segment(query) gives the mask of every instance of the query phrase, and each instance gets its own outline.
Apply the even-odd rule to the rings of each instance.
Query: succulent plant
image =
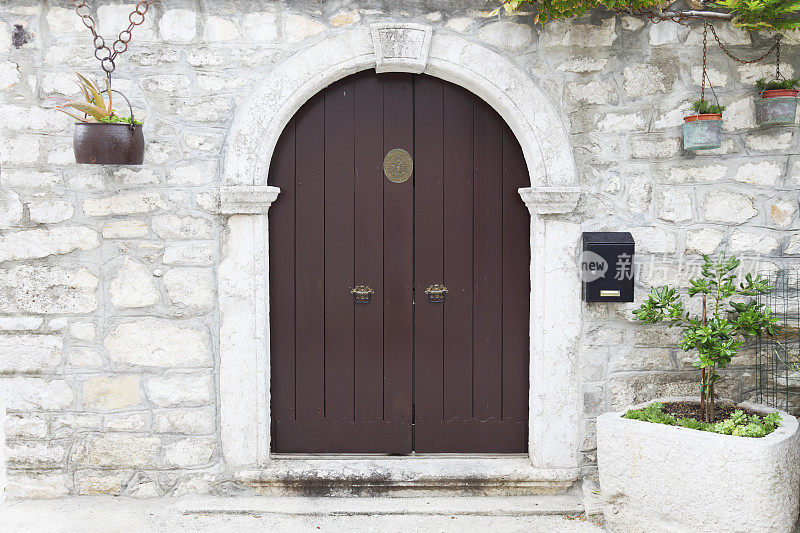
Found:
[[[60,105],[57,109],[77,120],[86,123],[119,123],[142,124],[133,117],[118,117],[113,108],[112,92],[110,79],[106,79],[106,90],[101,90],[98,85],[83,75],[76,73],[78,83],[85,101],[70,101]],[[71,108],[85,115],[82,117],[72,113],[66,109]],[[107,94],[107,103],[103,94]]]

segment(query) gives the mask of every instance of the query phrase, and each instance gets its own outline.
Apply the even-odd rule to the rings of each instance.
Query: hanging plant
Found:
[[[703,99],[692,103],[691,110],[695,113],[685,117],[683,127],[684,149],[688,151],[713,149],[721,147],[722,114],[727,107],[717,104],[712,104]]]
[[[102,90],[88,78],[76,73],[79,86],[84,97],[84,101],[71,101],[61,105],[58,109],[77,120],[73,140],[74,152],[77,164],[141,165],[144,157],[144,140],[141,122],[135,119],[132,108],[126,97],[121,93],[112,89],[110,77],[106,79],[106,89]],[[119,117],[112,106],[113,102],[112,95],[115,91],[128,102],[130,117]],[[68,109],[83,113],[83,117],[72,113]],[[107,100],[102,94],[107,94]]]
[[[97,34],[95,22],[90,13],[90,8],[85,0],[73,0],[72,2],[83,23],[91,32],[95,49],[95,55],[106,75],[105,88],[101,90],[99,86],[87,77],[77,74],[79,86],[84,99],[80,101],[71,101],[61,104],[58,109],[76,119],[73,143],[76,162],[82,164],[142,165],[145,148],[142,123],[135,119],[132,106],[123,94],[111,88],[112,74],[116,69],[115,60],[118,55],[127,51],[133,29],[143,23],[150,5],[160,0],[143,0],[138,2],[128,18],[129,26],[119,34],[117,40],[109,47],[101,36]],[[113,102],[112,93],[120,95],[128,105],[130,113],[128,117],[120,117],[112,107]]]
[[[710,25],[705,20],[704,27],[703,56],[701,90],[701,98],[693,103],[691,107],[693,114],[684,118],[683,131],[683,138],[684,150],[693,151],[719,148],[721,146],[722,114],[727,107],[719,104],[707,73],[707,36]],[[705,100],[706,81],[716,100],[714,105]]]
[[[762,78],[758,80],[756,85],[759,92],[755,107],[757,125],[777,125],[794,124],[797,110],[797,101],[799,79],[788,79],[768,81]]]
[[[759,93],[755,107],[757,125],[765,125],[794,124],[797,110],[797,99],[799,80],[795,78],[787,79],[782,75],[780,68],[781,44],[780,37],[776,44],[776,67],[775,78],[769,81],[763,77],[755,83]]]

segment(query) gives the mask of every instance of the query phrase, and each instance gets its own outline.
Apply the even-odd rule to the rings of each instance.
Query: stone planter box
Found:
[[[609,529],[618,533],[635,532],[791,532],[797,519],[800,500],[800,448],[797,419],[783,411],[781,426],[765,438],[744,438],[621,418],[625,411],[602,414],[597,421],[597,444],[600,484],[606,522]],[[766,413],[775,411],[756,404],[740,404],[752,410]],[[689,398],[664,398],[653,402],[685,401]],[[652,402],[632,407],[640,408]]]

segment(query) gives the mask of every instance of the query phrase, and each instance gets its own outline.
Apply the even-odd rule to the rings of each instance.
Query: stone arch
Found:
[[[567,132],[554,107],[538,85],[532,81],[524,70],[500,53],[453,33],[433,34],[431,27],[414,24],[384,24],[350,29],[337,33],[298,51],[277,66],[260,84],[245,106],[239,110],[228,137],[224,165],[223,185],[265,185],[274,148],[284,127],[305,102],[329,84],[356,72],[371,68],[381,71],[403,71],[429,74],[464,87],[483,99],[503,117],[521,144],[531,178],[531,187],[572,186],[576,180],[572,151]]]
[[[426,475],[429,470],[446,472],[455,469],[473,479],[500,480],[505,470],[514,471],[520,482],[557,488],[569,486],[578,476],[582,408],[578,364],[578,342],[581,326],[580,282],[577,271],[580,224],[549,216],[573,212],[580,197],[569,136],[553,105],[523,69],[506,56],[457,34],[435,32],[428,25],[388,22],[346,29],[299,50],[276,67],[237,114],[227,139],[222,183],[219,189],[219,212],[227,217],[218,272],[219,323],[219,412],[222,449],[226,467],[246,480],[287,479],[303,474],[304,463],[270,458],[270,365],[269,236],[267,211],[281,190],[266,184],[272,152],[285,126],[304,103],[330,83],[361,70],[375,68],[377,72],[393,71],[430,74],[461,86],[485,100],[503,117],[520,143],[529,170],[531,186],[518,191],[531,214],[531,281],[529,435],[529,461],[522,466],[517,459],[421,460],[391,464],[386,473],[399,479]],[[332,479],[361,468],[374,469],[372,461],[333,460],[327,475]]]

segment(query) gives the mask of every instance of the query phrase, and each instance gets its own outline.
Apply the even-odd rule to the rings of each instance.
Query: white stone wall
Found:
[[[73,164],[70,120],[48,106],[49,96],[76,96],[71,71],[98,73],[87,31],[66,1],[6,0],[0,7],[0,379],[8,392],[7,445],[9,497],[45,497],[73,493],[106,493],[145,496],[221,490],[228,486],[219,441],[217,266],[222,256],[223,218],[214,213],[214,192],[221,183],[225,139],[236,114],[259,83],[287,56],[349,26],[391,21],[431,24],[436,33],[456,33],[508,56],[540,85],[559,112],[571,136],[582,193],[577,213],[568,216],[588,230],[632,230],[644,265],[636,293],[640,299],[649,286],[686,278],[675,267],[681,261],[725,249],[739,254],[766,256],[771,266],[796,266],[800,248],[797,187],[800,182],[797,127],[755,128],[752,83],[774,66],[738,66],[712,46],[708,60],[721,102],[728,105],[723,148],[694,155],[681,151],[680,125],[687,104],[698,96],[702,29],[596,14],[578,21],[534,27],[530,15],[490,17],[485,2],[403,1],[163,2],[152,7],[145,24],[135,29],[130,51],[119,58],[115,86],[127,94],[146,124],[147,158],[142,168],[88,167]],[[676,332],[632,324],[629,305],[596,304],[583,307],[582,375],[575,377],[584,397],[584,438],[581,446],[587,471],[594,465],[594,418],[600,413],[659,396],[693,393],[697,386],[690,359],[674,347]],[[753,351],[746,350],[724,374],[719,389],[735,399],[747,398],[755,387]],[[108,39],[120,31],[134,3],[94,2],[101,31]],[[764,50],[765,41],[721,26],[719,36],[739,54],[752,57]],[[800,70],[797,46],[784,46],[782,71],[788,76]],[[9,39],[15,23],[25,24],[30,42],[16,50]]]

